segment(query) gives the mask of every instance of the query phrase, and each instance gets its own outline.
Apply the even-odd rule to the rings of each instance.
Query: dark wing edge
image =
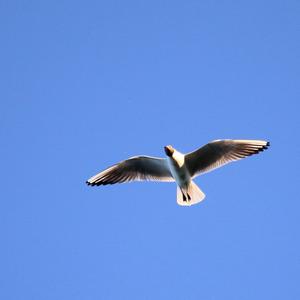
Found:
[[[105,185],[109,184],[122,183],[134,181],[141,181],[145,180],[152,181],[174,181],[174,180],[168,168],[166,159],[146,156],[135,156],[114,165],[97,174],[86,181],[87,184],[93,186]]]
[[[270,146],[270,142],[262,140],[215,140],[196,150],[185,155],[185,162],[190,172],[191,177],[204,173],[211,171],[224,165],[231,162],[236,161],[249,156],[256,154],[265,150]]]

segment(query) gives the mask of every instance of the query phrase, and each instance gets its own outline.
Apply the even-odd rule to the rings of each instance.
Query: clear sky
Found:
[[[207,300],[300,299],[300,219],[299,178],[300,142],[299,138],[300,84],[300,1],[283,1],[130,1],[12,1],[0,2],[1,69],[0,76],[1,197],[0,216],[0,298],[5,300],[102,299],[203,299]],[[171,144],[180,151],[188,152],[212,140],[222,138],[245,139],[265,139],[271,142],[270,150],[200,177],[195,180],[207,196],[201,204],[188,208],[176,205],[176,186],[172,183],[137,183],[93,188],[85,185],[85,180],[110,165],[134,155],[164,156],[163,146]]]

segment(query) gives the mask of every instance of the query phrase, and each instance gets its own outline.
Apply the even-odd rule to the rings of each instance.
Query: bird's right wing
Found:
[[[88,179],[86,182],[89,185],[104,185],[111,184],[128,182],[133,181],[148,180],[155,181],[174,181],[169,169],[166,159],[152,157],[146,156],[136,156],[116,164]]]
[[[217,140],[209,143],[195,151],[185,155],[185,163],[190,173],[191,177],[195,176],[202,173],[208,172],[214,169],[222,166],[233,161],[235,161],[260,152],[268,148],[269,142],[264,141],[260,140]]]

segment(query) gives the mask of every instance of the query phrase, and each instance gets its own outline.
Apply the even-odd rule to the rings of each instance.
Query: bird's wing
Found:
[[[235,161],[260,152],[268,148],[269,142],[261,140],[217,140],[209,143],[195,151],[185,155],[185,163],[190,173],[191,177],[195,176],[202,173],[208,172],[214,169],[222,166],[230,162]]]
[[[104,185],[111,184],[128,182],[133,181],[148,180],[155,181],[174,181],[169,169],[166,159],[152,157],[146,156],[136,156],[116,164],[97,174],[86,181],[87,185]]]

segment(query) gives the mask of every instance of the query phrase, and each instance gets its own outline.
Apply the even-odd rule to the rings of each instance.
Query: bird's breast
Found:
[[[184,186],[188,184],[190,180],[190,176],[184,163],[180,166],[173,158],[168,158],[168,163],[170,171],[173,177],[176,181],[179,186]]]

